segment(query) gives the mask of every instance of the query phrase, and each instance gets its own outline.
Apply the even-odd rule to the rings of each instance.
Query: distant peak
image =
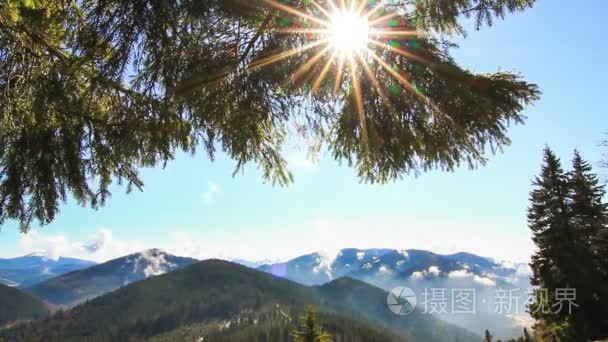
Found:
[[[152,248],[152,249],[145,250],[140,253],[140,254],[144,254],[156,256],[160,255],[164,255],[168,254],[164,251],[160,249],[156,248]]]

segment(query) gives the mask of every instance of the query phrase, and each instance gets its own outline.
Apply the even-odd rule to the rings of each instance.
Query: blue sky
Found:
[[[117,187],[105,208],[95,211],[69,203],[65,205],[54,223],[25,236],[19,233],[15,222],[6,223],[0,232],[0,257],[9,257],[42,250],[50,255],[76,256],[100,261],[148,247],[159,247],[174,253],[199,257],[241,257],[251,259],[282,259],[317,250],[333,251],[343,247],[378,247],[431,249],[438,252],[467,251],[501,259],[527,260],[533,249],[525,217],[531,180],[539,171],[542,147],[548,143],[568,163],[573,148],[579,149],[585,158],[596,164],[603,150],[597,145],[608,128],[605,111],[606,81],[608,77],[606,66],[608,25],[605,19],[608,3],[600,0],[587,0],[576,6],[569,0],[540,0],[534,8],[524,13],[512,15],[480,31],[471,31],[454,55],[460,64],[477,72],[504,70],[521,72],[526,79],[539,85],[543,93],[541,101],[526,111],[527,124],[512,127],[508,133],[513,142],[502,154],[490,156],[486,166],[476,170],[460,169],[453,173],[431,172],[384,185],[361,184],[353,170],[322,154],[318,164],[313,165],[305,160],[305,150],[290,149],[288,155],[296,182],[287,188],[274,187],[263,182],[259,172],[253,166],[233,178],[234,163],[220,155],[213,164],[202,154],[196,156],[180,155],[164,169],[142,170],[145,192],[127,195]],[[97,253],[89,254],[81,247],[87,244],[98,245]]]

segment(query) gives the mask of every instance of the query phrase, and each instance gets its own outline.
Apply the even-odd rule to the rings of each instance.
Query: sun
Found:
[[[332,48],[342,57],[348,57],[365,50],[369,43],[371,28],[368,18],[355,11],[347,10],[340,10],[333,13],[329,18],[329,24],[327,28],[327,38]]]
[[[313,94],[320,91],[332,96],[347,95],[340,100],[353,101],[355,111],[359,117],[362,141],[367,147],[368,137],[363,91],[374,91],[384,105],[392,112],[391,97],[403,91],[411,93],[430,106],[436,107],[417,86],[411,83],[406,73],[390,63],[390,56],[400,56],[418,63],[430,63],[418,51],[424,38],[418,29],[414,16],[394,10],[394,0],[261,0],[269,6],[280,11],[282,19],[270,30],[279,35],[292,35],[303,39],[296,46],[253,61],[246,66],[245,70],[252,70],[265,67],[306,53],[309,57],[303,59],[288,79],[295,85],[303,85]],[[385,78],[382,83],[377,76],[382,74]]]

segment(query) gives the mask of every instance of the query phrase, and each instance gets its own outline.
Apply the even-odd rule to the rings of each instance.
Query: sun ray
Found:
[[[336,12],[340,10],[338,5],[336,4],[334,0],[327,0],[327,2],[329,5],[331,11]]]
[[[342,58],[339,58],[338,66],[337,71],[338,69],[338,73],[336,76],[335,83],[334,81],[333,93],[336,94],[341,86],[342,86],[344,70],[344,58],[340,57]]]
[[[295,81],[299,80],[305,74],[310,71],[310,70],[331,48],[331,46],[327,45],[329,46],[324,47],[321,51],[314,56],[309,59],[306,63],[300,66],[292,76],[292,80]]]
[[[337,52],[334,52],[330,57],[323,68],[320,74],[317,78],[313,84],[312,89],[313,92],[316,92],[318,90],[325,79],[335,61],[336,55],[337,57]]]
[[[390,13],[388,14],[375,19],[369,21],[370,26],[374,26],[384,22],[392,19],[396,17],[398,15],[394,13]]]
[[[352,83],[357,114],[358,114],[360,123],[362,137],[365,148],[368,149],[369,147],[369,138],[367,128],[367,122],[366,122],[362,95],[359,81],[356,70],[356,64],[353,56],[349,56],[348,61],[351,73]]]
[[[320,35],[323,34],[328,31],[326,29],[302,28],[273,28],[272,31],[274,32],[288,34],[316,34]]]
[[[369,42],[374,45],[387,49],[403,56],[412,60],[413,60],[430,65],[434,64],[422,57],[405,50],[400,48],[395,47],[385,43],[372,39],[370,39]]]
[[[429,98],[422,93],[415,87],[404,77],[396,71],[385,62],[372,51],[368,50],[370,56],[374,59],[398,81],[406,87],[409,91],[415,95],[422,101],[432,107],[435,112],[439,114],[452,124],[454,120],[446,114]]]
[[[255,61],[249,65],[246,69],[251,70],[266,66],[280,61],[318,46],[326,43],[328,40],[319,40],[302,46],[294,48],[290,50],[286,51]]]
[[[362,16],[363,13],[367,4],[367,1],[365,0],[360,0],[360,3],[356,11],[356,13]]]
[[[384,8],[385,3],[384,0],[380,0],[377,5],[372,8],[371,10],[363,15],[369,19],[374,15],[381,9]]]
[[[274,32],[289,34],[308,34],[317,36],[304,36],[314,41],[309,44],[270,56],[252,63],[251,68],[258,68],[275,63],[312,48],[327,44],[300,65],[291,75],[291,81],[305,83],[312,82],[312,93],[320,89],[327,78],[331,69],[335,67],[335,77],[333,81],[333,95],[346,88],[343,83],[347,80],[352,93],[353,106],[359,117],[362,138],[368,149],[369,137],[364,103],[363,90],[367,94],[368,89],[362,89],[362,81],[369,79],[371,88],[376,91],[382,104],[393,111],[386,85],[381,84],[374,70],[368,64],[369,58],[378,63],[377,68],[385,69],[391,77],[413,94],[423,103],[439,114],[444,114],[419,88],[410,83],[408,79],[395,70],[376,53],[376,51],[390,51],[405,57],[409,60],[434,65],[423,57],[399,47],[392,43],[388,44],[383,40],[396,39],[419,38],[417,30],[403,27],[396,27],[393,22],[399,15],[394,12],[387,14],[384,8],[386,1],[380,0],[368,9],[366,0],[327,0],[322,4],[317,0],[312,0],[307,3],[314,5],[312,15],[274,0],[263,0],[281,11],[297,16],[313,23],[317,27],[295,28],[276,28]],[[328,51],[333,48],[333,52],[328,56]],[[316,64],[325,63],[322,67]]]
[[[389,110],[393,110],[393,106],[391,105],[388,97],[384,91],[378,80],[373,73],[368,64],[360,53],[356,55],[359,59],[359,63],[362,67],[367,76],[373,84],[375,88],[378,92],[383,103]]]
[[[332,14],[326,9],[323,6],[319,5],[317,1],[313,0],[311,0],[312,4],[320,11],[329,19],[331,19]],[[333,2],[330,0],[330,7]]]
[[[271,6],[283,11],[300,17],[304,19],[310,20],[319,24],[323,26],[328,26],[330,23],[317,17],[306,14],[299,11],[294,8],[284,5],[273,0],[262,0],[267,3]]]
[[[375,36],[387,38],[400,38],[407,37],[418,38],[419,34],[416,30],[393,30],[377,29],[373,31],[373,32]]]

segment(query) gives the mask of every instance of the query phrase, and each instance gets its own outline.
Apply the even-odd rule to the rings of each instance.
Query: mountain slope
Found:
[[[96,264],[95,262],[70,258],[60,258],[56,260],[37,255],[30,255],[21,257],[9,259],[0,259],[0,284],[12,286],[26,287],[66,273],[87,268]]]
[[[112,260],[89,268],[65,274],[24,289],[28,292],[53,304],[63,306],[72,306],[104,294],[131,283],[153,276],[162,274],[192,264],[198,260],[173,256],[156,249],[152,249]]]
[[[79,341],[86,335],[88,341],[163,340],[183,340],[175,336],[185,336],[194,330],[203,335],[205,341],[233,340],[226,336],[231,330],[236,334],[265,325],[284,328],[273,331],[278,334],[291,330],[299,314],[310,304],[318,308],[325,317],[333,317],[330,321],[338,330],[360,326],[372,336],[369,341],[384,341],[373,332],[387,330],[381,334],[388,336],[401,336],[396,340],[421,341],[434,341],[421,336],[435,332],[446,333],[435,341],[478,341],[479,337],[464,330],[441,322],[433,317],[418,312],[406,317],[393,315],[386,306],[386,293],[380,289],[352,279],[342,279],[326,286],[308,287],[230,262],[209,259],[157,277],[134,283],[47,320],[8,330],[0,334],[10,340],[47,341]],[[285,335],[276,341],[286,341],[289,336]],[[402,337],[414,331],[411,338]],[[248,339],[256,342],[268,339]]]
[[[0,328],[13,322],[28,320],[38,319],[48,315],[49,314],[49,310],[43,302],[36,298],[15,288],[0,284]]]

